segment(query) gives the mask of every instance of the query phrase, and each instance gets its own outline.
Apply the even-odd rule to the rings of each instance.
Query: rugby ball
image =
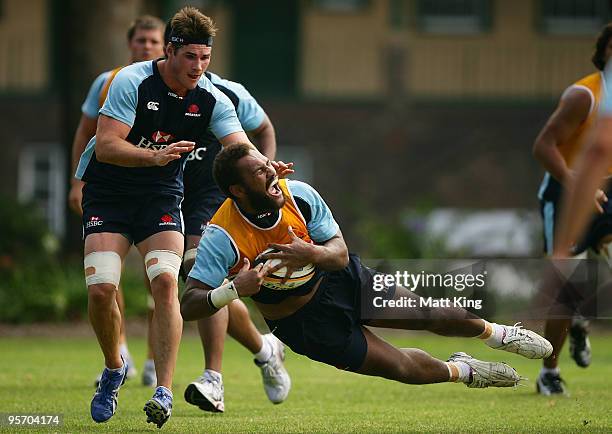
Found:
[[[264,279],[263,286],[269,289],[276,290],[290,290],[303,285],[309,281],[315,275],[315,267],[312,263],[307,265],[294,271],[284,284],[280,282],[285,278],[287,271],[286,266],[272,273],[268,274]],[[252,267],[264,262],[260,259],[260,256],[269,253],[276,253],[280,251],[274,249],[267,249],[258,255]],[[269,259],[264,263],[274,266],[280,263],[281,259]]]

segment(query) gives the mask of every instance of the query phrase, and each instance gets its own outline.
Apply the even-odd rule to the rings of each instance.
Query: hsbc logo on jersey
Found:
[[[185,112],[185,116],[196,117],[200,117],[201,115],[201,113],[199,113],[199,106],[195,104],[191,104],[188,108],[186,114]]]
[[[98,226],[100,226],[103,224],[103,220],[96,216],[92,216],[86,224],[85,227],[87,229]]]
[[[155,131],[151,137],[152,141],[146,138],[141,136],[140,140],[136,146],[140,148],[159,150],[163,149],[168,146],[169,142],[174,139],[174,136],[168,133],[160,131]]]
[[[155,143],[166,143],[170,141],[174,138],[171,134],[160,131],[157,131],[153,133],[152,138]]]
[[[189,154],[186,160],[188,162],[196,160],[199,161],[203,160],[203,154],[205,154],[208,148],[204,147],[200,147],[189,153]]]
[[[168,214],[164,214],[160,219],[162,221],[157,225],[162,226],[177,226],[177,223],[173,221],[173,217]]]

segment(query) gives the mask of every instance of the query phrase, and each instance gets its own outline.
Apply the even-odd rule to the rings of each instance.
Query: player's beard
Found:
[[[271,197],[265,192],[256,191],[252,189],[247,185],[245,185],[247,192],[247,196],[249,200],[251,207],[256,210],[258,214],[260,213],[277,211],[284,205],[285,201],[284,195],[282,197],[282,201],[277,201]]]

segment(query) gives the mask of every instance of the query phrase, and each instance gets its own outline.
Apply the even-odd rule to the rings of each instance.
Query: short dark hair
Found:
[[[230,187],[241,183],[242,178],[236,166],[239,160],[249,154],[253,147],[245,143],[236,143],[224,147],[217,155],[214,161],[213,168],[213,176],[215,181],[223,193],[228,197],[233,198],[230,192]]]
[[[170,37],[172,30],[172,23],[171,25],[172,19],[169,19],[166,24],[164,34],[164,45],[167,45],[170,41]]]
[[[612,36],[612,22],[611,22],[604,26],[599,35],[595,47],[595,51],[592,57],[592,62],[598,70],[603,70],[605,67],[605,51],[609,41]]]
[[[217,29],[212,19],[204,14],[194,7],[186,6],[177,12],[169,21],[170,26],[170,30],[164,35],[165,39],[167,34],[169,40],[171,32],[175,33],[188,40],[196,40],[215,36]],[[182,44],[171,42],[175,49],[182,47]]]
[[[128,42],[131,41],[134,36],[135,32],[139,29],[148,30],[159,30],[163,32],[165,26],[164,22],[160,19],[154,16],[148,15],[144,15],[135,19],[131,24],[128,30],[127,35]]]

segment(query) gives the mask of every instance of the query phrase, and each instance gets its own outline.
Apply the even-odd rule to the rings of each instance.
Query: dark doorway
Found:
[[[230,2],[233,7],[233,71],[232,78],[248,87],[256,95],[287,97],[295,96],[297,91],[297,81],[299,10],[300,1],[294,0],[234,0]]]

